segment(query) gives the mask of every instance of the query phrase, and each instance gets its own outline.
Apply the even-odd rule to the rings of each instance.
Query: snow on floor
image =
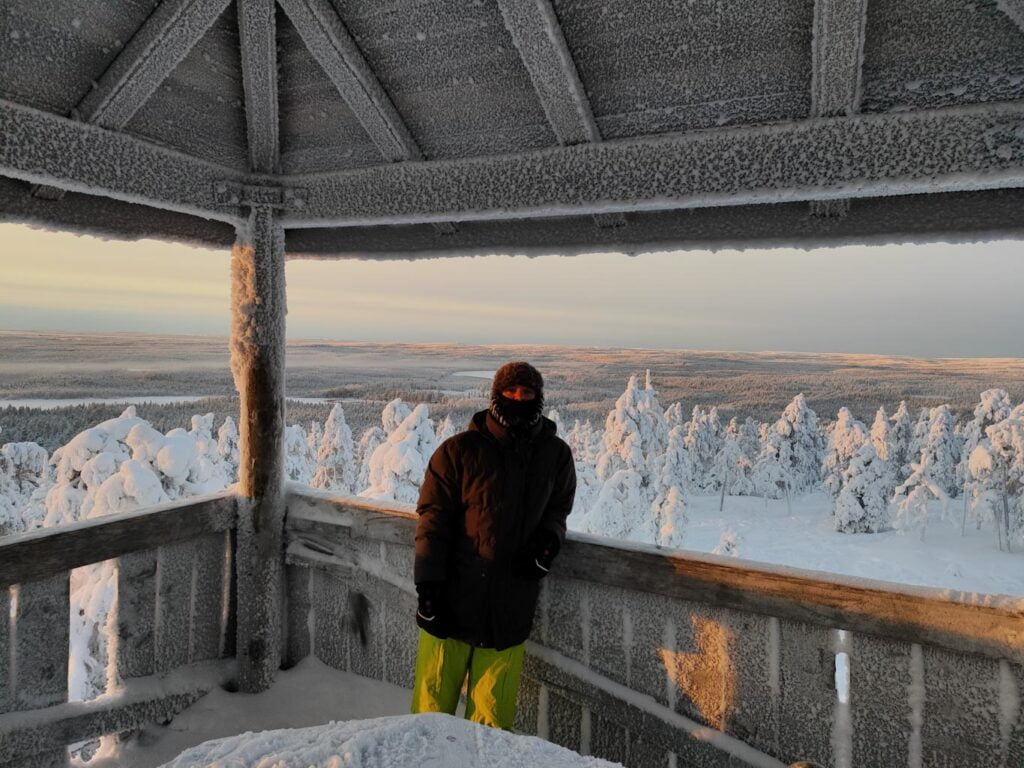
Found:
[[[932,511],[923,543],[919,531],[891,531],[874,534],[844,534],[834,531],[829,497],[817,493],[794,499],[790,514],[785,501],[746,497],[726,497],[724,512],[718,512],[719,497],[696,496],[685,499],[688,517],[684,546],[688,550],[709,553],[719,545],[724,531],[731,529],[738,535],[738,558],[905,584],[937,587],[969,592],[1024,595],[1024,552],[999,552],[991,523],[979,531],[969,521],[965,536],[961,536],[962,501],[953,499],[945,521],[937,507]]]
[[[543,766],[547,768],[612,768],[616,764],[596,758],[583,756],[535,737],[519,735],[486,727],[448,715],[432,713],[338,723],[297,730],[280,730],[239,736],[207,743],[184,753],[164,768],[347,768],[516,768],[520,766]]]
[[[98,756],[84,765],[90,768],[154,768],[176,758],[182,751],[206,741],[251,732],[285,728],[302,728],[332,722],[405,714],[409,712],[412,692],[394,685],[335,670],[312,657],[307,657],[294,668],[279,673],[273,689],[259,694],[230,693],[217,688],[179,714],[167,726],[149,725],[133,740],[118,746],[116,754]],[[224,763],[234,768],[249,763]]]

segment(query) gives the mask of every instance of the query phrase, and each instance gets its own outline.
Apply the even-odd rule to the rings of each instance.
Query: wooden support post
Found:
[[[254,204],[247,225],[240,233],[232,258],[232,370],[240,398],[240,432],[239,507],[237,533],[237,655],[239,666],[239,688],[246,692],[257,692],[270,687],[281,661],[281,599],[283,564],[284,477],[283,472],[285,319],[284,232],[271,206]]]

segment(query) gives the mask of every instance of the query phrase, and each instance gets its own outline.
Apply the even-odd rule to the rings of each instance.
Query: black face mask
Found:
[[[496,404],[501,414],[511,426],[527,425],[533,422],[543,405],[543,401],[539,398],[531,400],[514,400],[499,394]]]

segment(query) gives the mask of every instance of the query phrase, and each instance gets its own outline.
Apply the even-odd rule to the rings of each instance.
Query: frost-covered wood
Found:
[[[156,550],[128,554],[117,559],[118,590],[117,607],[117,649],[116,664],[118,675],[122,679],[152,675],[156,670],[156,630],[155,626],[157,614],[158,558]]]
[[[236,654],[239,660],[241,690],[249,692],[263,690],[270,686],[281,659],[281,625],[284,498],[284,438],[285,416],[284,385],[285,327],[284,234],[272,207],[253,206],[247,226],[242,229],[232,256],[232,310],[231,367],[240,398],[239,473],[239,503],[237,551],[238,613]]]
[[[504,22],[526,67],[549,122],[562,145],[569,145],[602,139],[591,109],[590,104],[556,17],[555,11],[549,0],[500,0],[499,4]]]
[[[814,8],[812,58],[812,84],[811,107],[813,116],[820,117],[855,114],[859,109],[867,0],[816,0]]]
[[[250,169],[254,172],[268,174],[277,172],[279,159],[279,128],[277,79],[276,4],[273,0],[237,0],[239,36],[241,50]]]
[[[280,0],[280,4],[306,44],[313,57],[317,60],[381,153],[386,161],[395,161],[420,158],[422,153],[388,95],[383,89],[329,0]]]
[[[162,0],[80,104],[77,110],[83,119],[106,128],[122,129],[202,37],[227,6],[230,0]]]
[[[1003,103],[889,114],[857,115],[778,125],[711,130],[671,136],[586,144],[480,159],[397,164],[304,177],[284,177],[285,183],[303,186],[309,191],[306,209],[284,216],[286,227],[339,226],[489,219],[681,208],[1007,187],[1024,185],[1024,145],[1014,132],[1024,118],[1022,103]]]
[[[39,184],[46,184],[68,190],[103,196],[222,221],[237,222],[238,209],[226,208],[218,202],[216,189],[227,181],[242,182],[242,176],[233,170],[191,157],[130,136],[43,112],[0,99],[0,174]]]
[[[236,513],[236,498],[233,492],[223,492],[203,497],[174,502],[134,512],[112,515],[5,537],[0,544],[0,587],[64,573],[69,569],[166,544],[189,540],[206,533],[221,532],[233,527]]]
[[[233,661],[210,661],[179,668],[164,676],[140,678],[129,681],[123,690],[86,702],[64,703],[29,712],[18,712],[0,716],[0,765],[8,766],[8,761],[17,761],[44,750],[62,751],[64,745],[110,733],[128,730],[150,722],[166,720],[187,707],[213,688],[226,682],[236,673]]]

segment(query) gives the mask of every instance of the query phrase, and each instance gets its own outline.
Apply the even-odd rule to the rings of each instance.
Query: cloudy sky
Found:
[[[294,338],[502,343],[546,343],[735,350],[775,350],[884,353],[923,356],[1024,356],[1024,242],[1004,241],[973,245],[854,247],[808,251],[789,250],[651,253],[631,257],[619,254],[535,258],[496,256],[408,262],[302,261],[288,263],[289,335]],[[33,230],[17,225],[0,225],[0,329],[44,329],[153,332],[225,335],[228,329],[229,253],[147,241],[124,243]]]

